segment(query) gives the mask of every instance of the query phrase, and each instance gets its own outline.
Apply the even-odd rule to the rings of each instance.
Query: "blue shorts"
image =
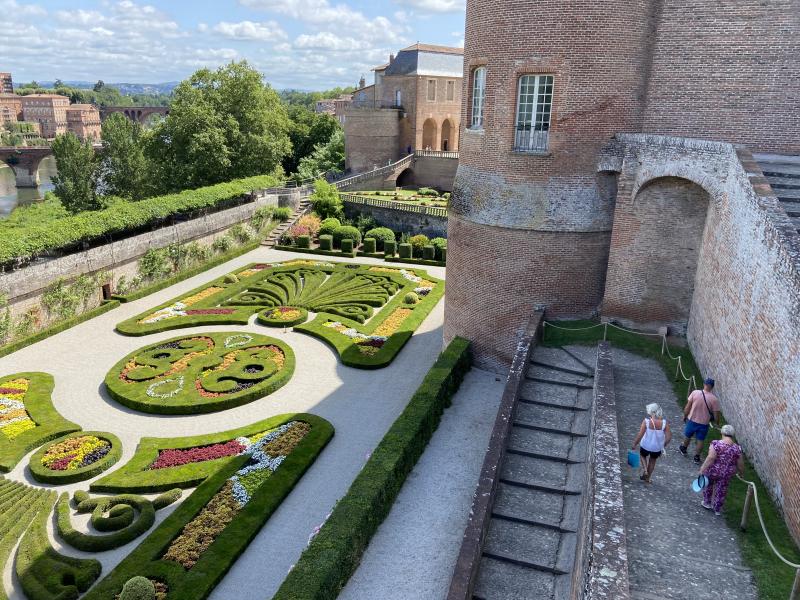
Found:
[[[705,441],[709,428],[709,424],[699,424],[689,419],[685,425],[684,434],[686,438],[696,437],[696,441]]]

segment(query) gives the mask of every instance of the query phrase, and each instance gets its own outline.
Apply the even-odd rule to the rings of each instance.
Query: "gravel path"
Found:
[[[405,483],[389,515],[373,538],[358,569],[340,595],[338,600],[377,600],[440,599],[446,596],[468,518],[472,499],[505,383],[496,381],[496,375],[474,368],[467,376],[425,452]]]
[[[89,430],[109,431],[119,437],[124,447],[120,465],[132,458],[138,440],[144,436],[167,437],[203,434],[235,428],[279,414],[299,411],[313,413],[330,421],[336,430],[335,437],[212,594],[212,599],[262,600],[272,595],[306,544],[307,537],[347,489],[364,462],[411,397],[442,348],[443,303],[439,303],[391,365],[375,372],[342,366],[336,353],[325,343],[307,335],[263,327],[252,322],[245,326],[207,326],[169,331],[140,337],[126,337],[114,332],[115,324],[251,262],[264,262],[313,257],[261,248],[147,297],[123,306],[1,359],[0,376],[23,371],[45,371],[55,376],[54,405],[63,416]],[[139,348],[178,335],[205,331],[251,331],[280,338],[292,347],[297,357],[297,367],[291,381],[272,395],[244,406],[212,414],[189,416],[153,416],[128,410],[110,399],[101,386],[106,373],[122,357]],[[105,574],[131,549],[127,548],[95,555],[102,563]],[[36,485],[25,469],[29,455],[7,477]],[[444,268],[430,267],[424,270],[443,280]],[[59,490],[87,489],[88,482],[67,486],[59,486]],[[10,560],[4,574],[7,589],[15,587],[10,576]],[[373,258],[347,262],[388,264]]]
[[[699,470],[689,457],[684,457],[676,450],[682,439],[682,412],[676,400],[670,383],[661,367],[653,360],[614,348],[614,371],[619,430],[626,529],[629,562],[631,598],[649,600],[730,599],[745,600],[758,598],[751,573],[743,564],[735,533],[728,528],[724,519],[702,508],[700,495],[692,492],[689,485]],[[673,431],[673,440],[666,455],[658,460],[651,484],[647,485],[638,479],[638,472],[627,466],[627,453],[645,416],[645,405],[651,402],[659,402]]]

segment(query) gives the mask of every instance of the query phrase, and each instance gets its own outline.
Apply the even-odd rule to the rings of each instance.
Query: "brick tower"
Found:
[[[466,21],[463,125],[460,162],[449,216],[448,282],[445,339],[461,334],[474,342],[478,365],[500,370],[510,362],[518,332],[536,305],[546,305],[549,315],[592,315],[602,302],[616,187],[613,175],[596,172],[598,152],[616,132],[641,131],[648,65],[646,45],[652,34],[649,2],[642,0],[578,3],[553,0],[468,0]]]

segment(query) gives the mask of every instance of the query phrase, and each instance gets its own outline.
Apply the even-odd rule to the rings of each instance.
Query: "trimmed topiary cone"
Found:
[[[154,584],[148,579],[142,576],[135,576],[127,581],[123,587],[118,600],[155,600],[156,595]]]

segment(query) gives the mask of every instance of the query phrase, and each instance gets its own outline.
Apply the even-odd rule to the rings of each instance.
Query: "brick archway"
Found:
[[[435,119],[429,118],[423,122],[422,149],[425,150],[435,150],[437,146],[437,137],[438,129]]]

